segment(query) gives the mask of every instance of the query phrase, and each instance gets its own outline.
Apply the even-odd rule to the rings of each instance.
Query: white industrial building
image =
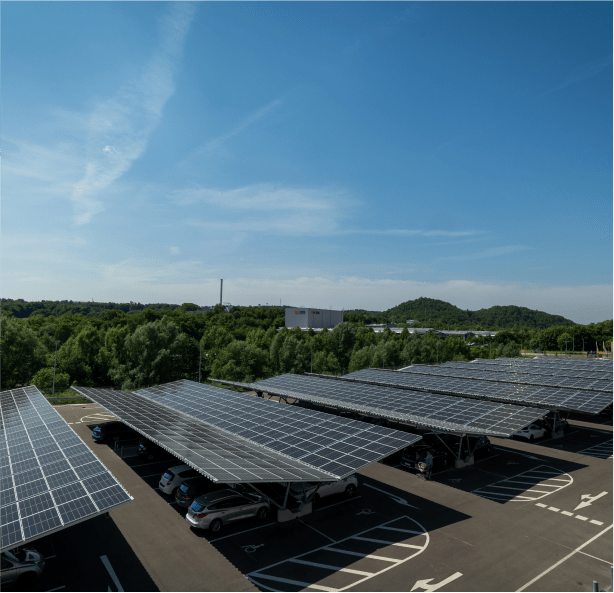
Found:
[[[287,307],[285,310],[285,326],[288,328],[299,327],[304,328],[332,328],[343,322],[343,311],[327,310],[307,308],[295,308]]]

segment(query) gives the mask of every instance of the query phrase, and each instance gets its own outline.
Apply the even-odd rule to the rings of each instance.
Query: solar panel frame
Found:
[[[0,456],[2,460],[2,487],[0,491],[0,550],[4,551],[116,508],[133,500],[107,469],[67,424],[35,386],[0,392]],[[57,498],[64,487],[81,484],[81,479],[76,471],[79,463],[70,450],[79,442],[89,454],[90,459],[98,462],[98,474],[108,476],[116,495],[112,504],[105,506],[94,502],[86,493],[85,500],[79,502],[80,513],[72,513],[73,500]],[[64,443],[73,445],[65,448]],[[85,457],[82,451],[78,457]]]
[[[355,381],[336,381],[332,378],[325,378],[286,374],[249,384],[251,389],[273,395],[321,404],[390,420],[410,423],[424,428],[457,434],[484,435],[507,437],[547,413],[547,409],[542,410],[513,405],[473,400],[453,396],[397,389],[392,386],[371,385]],[[470,425],[466,420],[467,416],[473,418]]]
[[[613,376],[611,372],[582,370],[567,369],[542,365],[510,365],[482,364],[476,361],[470,362],[461,362],[451,361],[440,364],[440,367],[446,368],[473,369],[479,368],[489,372],[496,373],[513,374],[520,373],[535,376],[549,376],[593,379],[611,381]]]
[[[546,404],[553,410],[576,411],[589,414],[597,414],[612,404],[612,397],[609,393],[589,391],[576,391],[569,389],[556,389],[545,387],[489,382],[476,380],[430,376],[379,369],[364,369],[341,377],[340,380],[357,381],[367,384],[386,385],[410,390],[461,396],[468,398],[487,400],[494,402],[510,402],[518,405],[539,407]]]

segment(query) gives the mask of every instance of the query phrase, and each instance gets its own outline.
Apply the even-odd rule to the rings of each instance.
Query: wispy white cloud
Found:
[[[205,157],[219,148],[234,137],[240,134],[252,125],[266,116],[270,112],[280,106],[285,99],[279,98],[272,101],[265,106],[259,109],[245,118],[238,124],[228,132],[209,140],[203,145],[196,150],[183,161],[178,166],[184,166],[195,161],[196,159]]]
[[[88,134],[86,149],[85,175],[74,185],[71,195],[75,210],[75,223],[80,224],[88,223],[94,215],[105,209],[99,193],[125,173],[136,159],[142,155],[147,145],[149,137],[161,118],[164,106],[174,92],[173,76],[182,53],[183,43],[196,9],[196,4],[191,2],[170,3],[168,11],[160,24],[160,40],[157,50],[137,80],[121,89],[111,98],[99,104],[92,113],[87,124]]]
[[[486,231],[469,230],[463,231],[429,230],[409,229],[343,229],[337,234],[358,234],[377,235],[400,236],[438,237],[466,237],[485,234]]]
[[[170,248],[170,252],[175,255],[179,255],[180,253],[180,248],[176,246],[171,246]]]
[[[544,96],[551,93],[556,92],[579,82],[590,79],[604,70],[609,68],[611,70],[613,60],[613,56],[612,55],[586,62],[573,69],[568,75],[565,80],[558,85],[544,92],[540,97]]]
[[[257,184],[229,190],[221,190],[198,188],[175,191],[168,197],[174,205],[190,206],[191,217],[185,224],[215,231],[257,231],[285,235],[291,234],[302,235],[318,235],[331,233],[338,229],[340,220],[345,216],[344,207],[352,201],[347,192],[333,188],[310,188],[290,187],[273,184]]]
[[[520,251],[532,249],[532,247],[524,245],[511,245],[509,246],[494,247],[475,253],[442,257],[438,259],[450,261],[459,261],[481,259],[501,256]]]

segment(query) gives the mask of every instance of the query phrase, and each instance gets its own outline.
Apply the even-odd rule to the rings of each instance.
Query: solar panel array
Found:
[[[332,479],[329,474],[287,457],[255,445],[245,439],[229,434],[223,430],[192,418],[136,393],[127,393],[105,389],[76,387],[75,389],[117,417],[121,421],[168,451],[215,482],[228,483],[247,482],[319,481]]]
[[[404,368],[401,372],[448,377],[452,377],[526,385],[557,387],[590,391],[613,392],[613,381],[589,379],[525,374],[521,372],[503,373],[482,368],[475,365],[470,366],[466,363],[464,367],[450,367],[417,365]]]
[[[133,500],[88,447],[53,408],[35,386],[0,392],[1,425],[0,430],[1,489],[0,494],[0,550],[9,549],[59,529],[89,518]]]
[[[263,447],[279,452],[330,473],[340,479],[421,439],[419,436],[387,428],[375,427],[344,418],[331,418],[329,414],[279,404],[273,401],[185,380],[142,390],[137,392],[193,417],[202,420]]]
[[[521,373],[525,375],[563,377],[568,377],[612,381],[612,373],[587,370],[567,369],[563,368],[540,365],[533,366],[528,364],[522,365],[496,365],[482,364],[475,362],[445,362],[439,366],[446,368],[454,368],[470,370],[482,369],[489,372],[514,374]]]
[[[577,359],[549,358],[537,358],[533,359],[513,358],[483,359],[477,359],[473,364],[482,364],[512,366],[524,365],[528,365],[532,368],[544,367],[548,367],[556,369],[568,369],[587,370],[593,372],[604,372],[611,373],[613,369],[611,361],[594,361]]]
[[[370,415],[413,424],[446,432],[507,437],[544,415],[549,411],[523,407],[513,405],[471,400],[463,398],[356,383],[346,381],[290,374],[286,374],[250,384],[253,389],[273,395],[332,406]]]
[[[369,383],[396,386],[406,388],[494,401],[507,401],[522,405],[543,406],[552,409],[575,411],[592,414],[598,413],[612,403],[613,398],[612,393],[553,388],[492,382],[468,379],[421,375],[397,371],[391,371],[375,369],[364,369],[344,376],[344,378]]]

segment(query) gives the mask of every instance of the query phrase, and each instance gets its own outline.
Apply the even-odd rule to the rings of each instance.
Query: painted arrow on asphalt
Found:
[[[605,491],[597,495],[593,496],[589,494],[580,495],[583,501],[573,510],[575,511],[591,505],[595,501],[609,493]]]
[[[412,587],[411,591],[414,591],[418,589],[421,589],[425,591],[434,591],[462,576],[463,573],[457,572],[449,577],[439,582],[440,583],[428,584],[434,579],[426,579],[415,582],[417,583]]]
[[[387,495],[393,499],[396,502],[403,505],[420,510],[419,508],[409,504],[407,501],[401,498],[391,494],[390,493],[373,486],[369,484],[364,485],[368,487],[374,489]]]

